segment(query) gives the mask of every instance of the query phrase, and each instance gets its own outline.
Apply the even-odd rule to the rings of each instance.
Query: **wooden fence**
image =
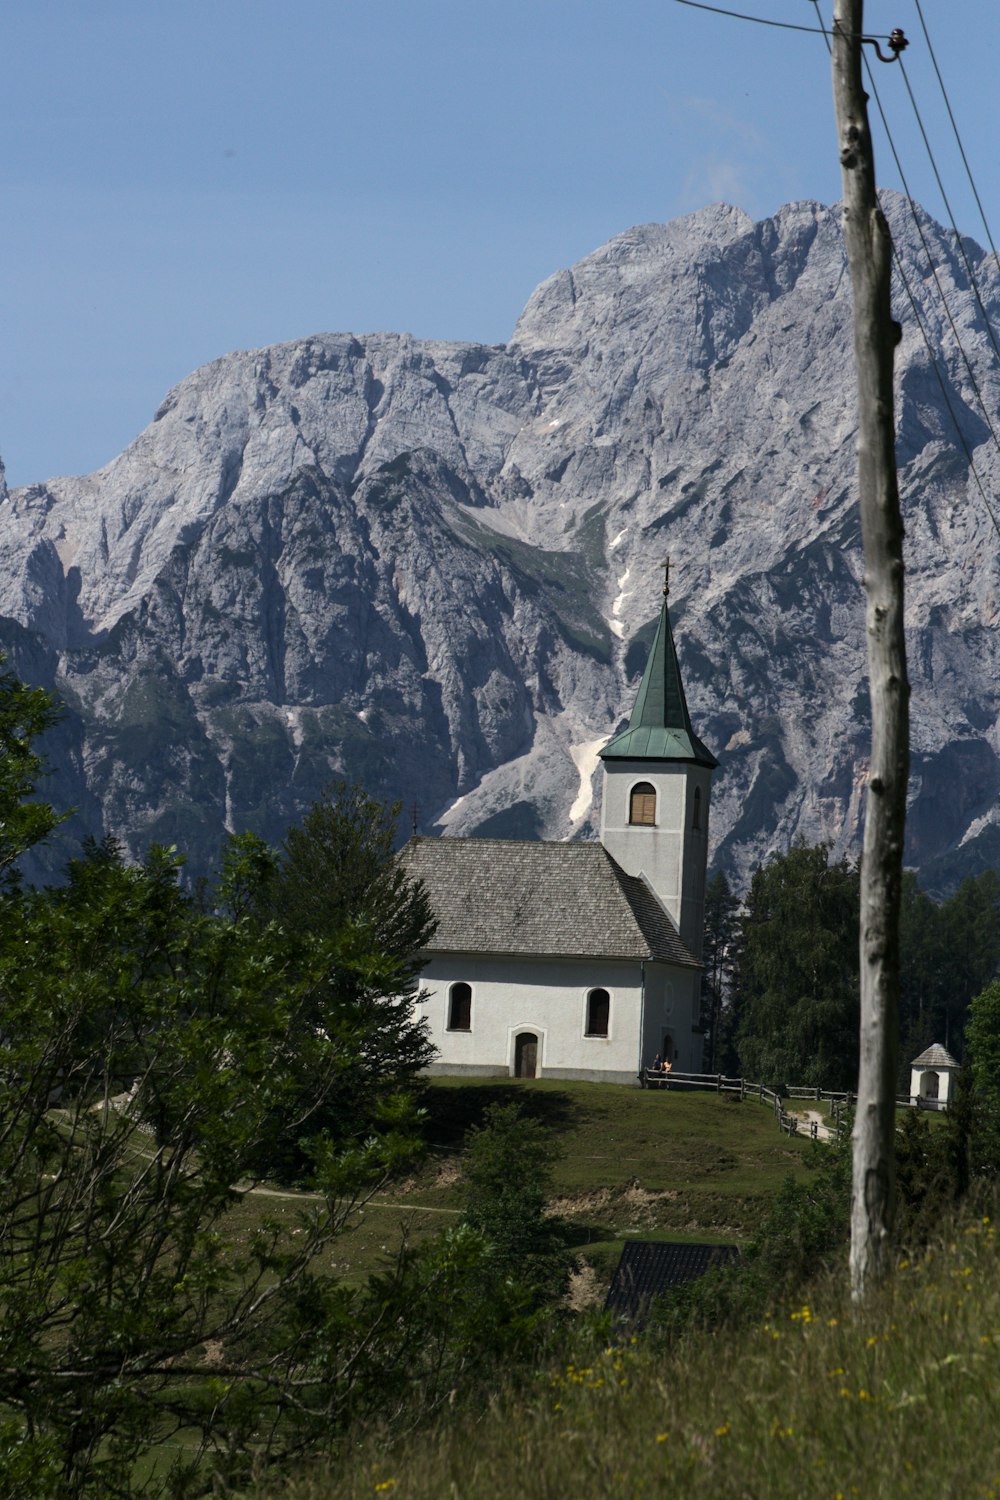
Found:
[[[771,1106],[778,1128],[790,1135],[802,1133],[807,1129],[813,1139],[820,1138],[817,1122],[804,1122],[784,1109],[782,1099],[798,1099],[830,1104],[831,1127],[838,1139],[848,1127],[848,1117],[856,1098],[852,1091],[832,1091],[810,1086],[788,1086],[780,1093],[761,1084],[721,1074],[680,1073],[673,1069],[668,1073],[647,1068],[640,1075],[641,1087],[668,1090],[693,1090],[737,1094],[741,1099],[752,1098]],[[920,1107],[922,1101],[899,1095],[896,1100],[897,1107]]]
[[[761,1083],[754,1083],[740,1077],[729,1077],[723,1074],[705,1074],[683,1073],[673,1070],[668,1073],[646,1068],[639,1077],[642,1087],[651,1089],[708,1091],[738,1095],[740,1099],[752,1098],[769,1106],[780,1129],[790,1135],[798,1133],[802,1122],[784,1110],[781,1095]],[[813,1127],[812,1133],[815,1137],[819,1132]]]

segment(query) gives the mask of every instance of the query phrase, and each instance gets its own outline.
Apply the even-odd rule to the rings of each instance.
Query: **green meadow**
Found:
[[[714,1326],[690,1322],[680,1333],[614,1331],[592,1310],[583,1316],[561,1355],[503,1377],[470,1400],[461,1398],[418,1431],[368,1431],[347,1447],[335,1472],[318,1469],[253,1491],[252,1500],[351,1500],[382,1496],[397,1500],[485,1500],[507,1494],[534,1500],[580,1497],[702,1497],[706,1500],[896,1500],[934,1495],[1000,1500],[1000,1271],[993,1199],[980,1198],[913,1251],[899,1250],[891,1282],[861,1308],[850,1305],[845,1264],[818,1270],[794,1295],[777,1292],[764,1313]],[[767,1107],[711,1095],[658,1094],[582,1084],[441,1081],[429,1086],[425,1101],[435,1151],[421,1172],[393,1190],[406,1209],[368,1208],[368,1223],[392,1212],[412,1225],[421,1206],[442,1212],[457,1203],[461,1136],[492,1098],[516,1097],[550,1132],[556,1157],[554,1210],[580,1228],[578,1253],[592,1260],[601,1292],[624,1236],[746,1240],[789,1175],[806,1182],[813,1150],[806,1140],[781,1136]],[[356,1242],[359,1264],[373,1249],[362,1235]]]
[[[800,1298],[775,1305],[765,1318],[736,1331],[693,1330],[671,1346],[611,1338],[595,1352],[536,1370],[533,1376],[496,1391],[478,1407],[396,1440],[383,1434],[352,1451],[335,1475],[316,1472],[286,1486],[261,1489],[254,1500],[353,1500],[382,1495],[397,1500],[490,1500],[501,1495],[547,1500],[563,1497],[696,1497],[715,1500],[912,1500],[929,1495],[995,1500],[1000,1494],[1000,1276],[993,1216],[982,1212],[950,1227],[948,1235],[915,1255],[899,1254],[892,1282],[869,1305],[853,1310],[845,1293],[845,1273],[825,1273]]]
[[[571,1240],[603,1281],[609,1280],[625,1237],[732,1243],[744,1242],[760,1224],[776,1192],[789,1173],[804,1179],[810,1143],[802,1137],[788,1138],[776,1128],[770,1109],[754,1100],[715,1094],[656,1091],[580,1082],[439,1079],[427,1084],[423,1099],[430,1150],[418,1169],[368,1202],[333,1248],[339,1273],[360,1277],[393,1252],[403,1234],[414,1244],[456,1218],[461,1205],[461,1150],[466,1130],[480,1122],[490,1102],[515,1100],[544,1127],[552,1149],[554,1195],[549,1208],[571,1226]],[[275,1200],[260,1200],[269,1213]],[[248,1224],[255,1208],[245,1205]]]

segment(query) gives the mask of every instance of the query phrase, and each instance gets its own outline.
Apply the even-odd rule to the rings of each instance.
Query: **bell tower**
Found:
[[[669,558],[665,565],[663,601],[657,630],[628,726],[600,751],[604,774],[600,838],[606,850],[629,875],[644,875],[673,919],[690,954],[700,961],[702,951],[709,809],[712,772],[719,763],[692,730],[668,614]]]

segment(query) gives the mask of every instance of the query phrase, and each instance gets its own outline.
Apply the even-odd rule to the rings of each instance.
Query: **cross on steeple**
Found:
[[[664,568],[664,574],[663,597],[667,598],[669,594],[669,580],[671,560],[668,554],[661,566]]]

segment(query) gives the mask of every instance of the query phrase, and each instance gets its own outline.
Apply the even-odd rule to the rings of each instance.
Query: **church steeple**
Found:
[[[677,925],[682,939],[696,959],[701,955],[711,775],[719,762],[693,731],[671,629],[665,585],[660,618],[629,722],[602,750],[603,780],[600,838],[607,852],[631,875],[644,876]]]
[[[718,764],[717,760],[694,733],[688,710],[668,613],[668,587],[665,583],[661,612],[656,633],[628,726],[600,752],[600,759],[659,760],[688,762],[714,769]]]

